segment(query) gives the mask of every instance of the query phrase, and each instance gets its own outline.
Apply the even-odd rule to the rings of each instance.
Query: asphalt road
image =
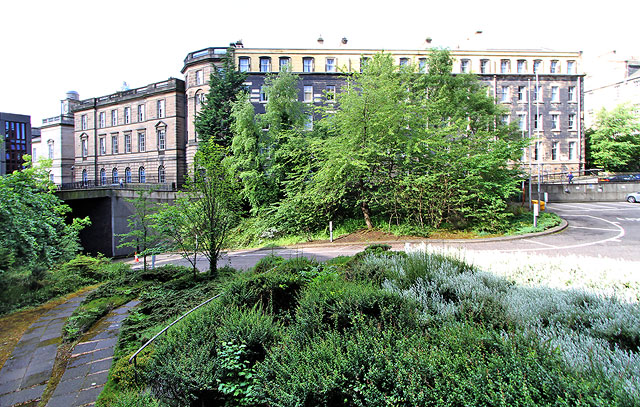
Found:
[[[568,227],[558,233],[512,240],[492,241],[468,241],[440,243],[436,242],[427,242],[435,246],[457,247],[475,250],[497,250],[505,252],[518,252],[539,253],[548,256],[560,256],[571,254],[589,257],[601,257],[634,261],[640,261],[640,204],[632,204],[624,202],[594,202],[590,203],[549,203],[546,210],[554,212],[568,221]],[[320,261],[343,255],[352,255],[363,249],[367,244],[354,244],[317,247],[292,248],[277,248],[266,250],[244,250],[224,254],[217,265],[221,267],[228,264],[235,268],[244,269],[251,267],[261,258],[273,253],[286,258],[301,256],[312,257]],[[172,263],[190,266],[188,262],[177,255],[162,255],[157,258],[156,265]],[[208,264],[204,258],[198,258],[198,269],[204,270],[208,269]],[[395,250],[403,249],[403,243],[391,244]]]

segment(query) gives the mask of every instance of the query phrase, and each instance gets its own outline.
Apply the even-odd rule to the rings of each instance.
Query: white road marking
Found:
[[[594,230],[605,231],[609,231],[616,232],[619,230],[615,229],[596,228],[591,227],[575,226],[569,225],[568,228],[581,229]]]

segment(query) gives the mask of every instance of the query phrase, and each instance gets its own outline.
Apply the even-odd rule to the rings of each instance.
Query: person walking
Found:
[[[568,183],[571,184],[573,183],[573,179],[574,177],[571,171],[570,171],[567,176],[568,180]]]

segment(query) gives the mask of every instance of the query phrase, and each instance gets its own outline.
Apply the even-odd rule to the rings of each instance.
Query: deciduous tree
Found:
[[[622,104],[610,111],[604,109],[598,113],[594,128],[589,140],[590,161],[595,165],[609,171],[634,171],[640,169],[640,120],[634,113],[632,106]]]

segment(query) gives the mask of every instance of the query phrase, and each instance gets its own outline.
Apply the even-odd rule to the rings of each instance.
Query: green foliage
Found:
[[[117,235],[121,242],[117,248],[128,247],[135,248],[136,252],[143,257],[143,269],[147,271],[147,255],[157,253],[159,250],[157,246],[160,236],[154,232],[152,225],[154,220],[153,216],[158,210],[159,205],[150,199],[151,191],[145,190],[140,190],[135,198],[126,200],[133,205],[134,212],[128,217],[127,221],[129,232],[123,234]]]
[[[459,406],[463,405],[620,405],[616,397],[595,379],[574,376],[557,356],[543,346],[536,345],[520,334],[502,336],[472,324],[463,323],[433,329],[426,335],[417,334],[408,336],[399,335],[391,330],[381,330],[371,327],[358,330],[347,335],[332,331],[307,343],[288,338],[272,352],[260,367],[261,390],[270,406],[308,406],[431,405]]]
[[[51,163],[44,161],[32,166],[29,159],[22,170],[0,177],[0,248],[0,281],[4,272],[24,270],[28,270],[34,283],[41,278],[43,273],[57,263],[71,259],[80,249],[78,234],[82,228],[90,224],[89,219],[73,219],[70,224],[65,223],[65,218],[71,209],[54,195],[54,186],[49,180],[47,167]]]
[[[602,110],[598,113],[595,125],[588,140],[589,144],[588,150],[590,154],[588,160],[598,167],[602,167],[606,171],[635,171],[640,169],[640,123],[631,105],[619,105],[611,111]]]
[[[113,400],[103,397],[101,392],[100,398],[97,404],[100,407],[107,405],[111,407],[162,407],[159,401],[147,392],[141,391],[129,391],[127,392],[120,393]]]
[[[156,393],[182,404],[188,404],[193,401],[209,404],[223,404],[236,397],[235,391],[230,394],[226,392],[234,385],[238,386],[239,373],[265,357],[266,351],[280,336],[279,328],[272,318],[256,308],[243,310],[223,305],[219,302],[214,302],[190,315],[168,332],[157,345],[154,359],[151,363],[147,379]],[[242,344],[240,355],[242,368],[234,367],[229,359],[231,354],[237,351],[229,344]],[[244,391],[248,391],[247,387],[240,386]],[[220,383],[226,383],[221,388]]]
[[[200,111],[196,113],[195,124],[196,129],[200,141],[206,143],[210,140],[223,147],[230,147],[233,135],[231,130],[232,124],[232,120],[231,111],[238,94],[243,88],[243,84],[246,78],[246,73],[236,70],[235,67],[232,49],[229,49],[223,58],[222,66],[213,69],[209,79],[209,91],[206,100],[202,106]]]
[[[210,275],[214,278],[217,274],[217,263],[221,250],[225,245],[230,230],[234,227],[238,220],[238,215],[237,184],[229,165],[224,159],[227,150],[219,146],[210,140],[208,143],[201,143],[195,158],[195,170],[194,179],[187,182],[187,199],[176,201],[176,205],[185,204],[184,212],[188,226],[184,231],[187,237],[200,244],[201,251],[209,262]]]

